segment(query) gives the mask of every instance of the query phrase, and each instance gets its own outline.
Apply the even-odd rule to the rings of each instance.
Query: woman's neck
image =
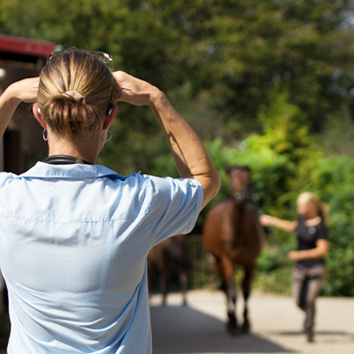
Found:
[[[96,159],[99,151],[97,146],[96,139],[93,139],[81,141],[77,141],[73,142],[66,139],[50,138],[52,137],[48,136],[49,156],[59,155],[63,155],[70,156],[86,161],[92,164],[96,164]]]
[[[320,223],[322,220],[320,216],[315,216],[311,218],[308,218],[305,220],[305,224],[308,226],[314,226]]]
[[[74,150],[69,150],[65,149],[64,151],[63,149],[59,149],[54,151],[52,150],[50,150],[48,155],[49,157],[58,156],[66,156],[75,158],[78,160],[80,160],[85,161],[91,164],[95,164],[96,162],[96,157],[93,156],[88,154],[84,154]]]

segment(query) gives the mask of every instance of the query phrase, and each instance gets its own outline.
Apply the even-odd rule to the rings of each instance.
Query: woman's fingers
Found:
[[[158,90],[157,88],[145,81],[137,78],[133,76],[121,71],[113,72],[113,75],[119,85],[121,89],[121,94],[118,101],[125,102],[135,105],[147,105],[151,102],[151,98],[154,92]]]
[[[16,82],[11,85],[10,89],[12,93],[12,95],[23,102],[32,103],[32,102],[36,102],[39,82],[39,77],[34,77],[36,78],[30,78],[21,80]]]

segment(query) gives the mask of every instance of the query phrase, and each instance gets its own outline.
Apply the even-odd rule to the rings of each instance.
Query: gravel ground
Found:
[[[193,291],[188,293],[188,306],[181,306],[181,294],[172,294],[168,297],[167,306],[161,306],[161,296],[153,295],[150,300],[153,337],[153,354],[195,354],[268,353],[339,354],[354,354],[354,298],[319,298],[317,304],[317,313],[314,343],[307,343],[305,336],[301,330],[303,322],[303,313],[296,308],[291,297],[275,296],[266,294],[253,293],[249,302],[249,307],[252,329],[250,334],[242,334],[235,336],[228,335],[225,330],[226,317],[224,295],[217,291]],[[240,298],[238,312],[242,312],[242,301]]]
[[[153,295],[150,300],[153,337],[153,354],[224,354],[241,353],[266,354],[271,353],[286,354],[290,353],[313,354],[354,354],[354,298],[319,298],[317,304],[317,315],[315,337],[315,343],[307,343],[305,336],[301,330],[303,319],[303,313],[296,308],[291,298],[258,293],[253,293],[249,302],[249,307],[252,329],[250,334],[240,334],[236,336],[230,336],[225,332],[226,315],[224,295],[218,291],[202,291],[188,292],[188,306],[182,306],[182,299],[180,294],[170,294],[167,301],[167,306],[161,306],[161,295]],[[238,312],[242,313],[242,298],[238,304]],[[0,354],[6,354],[6,350],[0,350]]]

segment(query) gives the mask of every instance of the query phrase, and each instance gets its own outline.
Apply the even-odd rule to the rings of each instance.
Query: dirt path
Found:
[[[181,306],[181,294],[171,294],[168,299],[168,306],[160,306],[161,298],[158,294],[151,297],[151,310],[154,354],[194,354],[267,353],[337,354],[354,354],[354,298],[322,298],[318,299],[315,339],[315,343],[307,343],[304,335],[301,331],[303,320],[303,314],[295,306],[291,298],[287,297],[257,294],[252,294],[249,307],[252,326],[252,333],[248,335],[229,336],[225,330],[226,317],[224,296],[221,292],[201,291],[193,291],[188,294],[189,305],[185,307]],[[238,311],[242,312],[240,299]]]

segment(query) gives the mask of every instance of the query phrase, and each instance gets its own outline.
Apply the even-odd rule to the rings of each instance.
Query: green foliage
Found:
[[[292,275],[291,277],[292,266],[289,260],[287,259],[285,254],[284,254],[275,247],[265,247],[257,261],[257,265],[258,269],[254,283],[255,287],[265,292],[279,293],[284,294],[290,294],[291,290]]]
[[[329,222],[330,252],[327,260],[328,270],[328,278],[324,290],[325,294],[331,295],[354,296],[354,286],[352,281],[354,273],[354,239],[352,236],[354,232],[352,217],[354,194],[352,178],[354,174],[354,160],[352,156],[344,155],[334,155],[336,156],[325,157],[319,160],[316,168],[316,172],[313,176],[314,186],[322,197],[329,207]]]
[[[248,165],[252,168],[255,191],[259,194],[260,204],[267,212],[291,216],[294,197],[310,184],[307,180],[311,172],[311,165],[322,155],[314,148],[312,140],[309,135],[304,114],[298,107],[289,102],[288,94],[275,90],[270,93],[269,105],[260,107],[259,121],[263,122],[265,135],[251,135],[235,148],[223,146],[221,140],[217,139],[211,144],[207,144],[208,149],[217,167],[224,166],[228,164],[239,164]]]
[[[326,122],[325,127],[321,134],[318,134],[316,138],[318,144],[324,152],[326,154],[350,155],[354,155],[354,122],[350,115],[349,107],[344,107],[334,114],[329,116],[328,117]]]

